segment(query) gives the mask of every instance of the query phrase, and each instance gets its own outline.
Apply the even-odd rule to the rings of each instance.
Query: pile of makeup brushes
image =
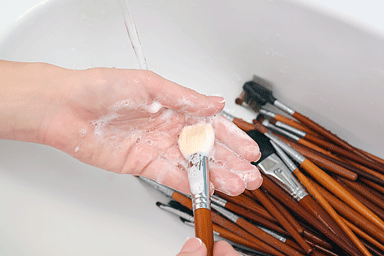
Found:
[[[235,248],[243,255],[384,255],[384,160],[351,145],[308,118],[286,106],[275,98],[262,79],[257,78],[244,84],[242,94],[236,99],[236,103],[250,108],[258,113],[253,125],[223,112],[224,115],[245,131],[258,143],[263,157],[255,164],[260,170],[263,176],[263,183],[260,189],[245,192],[238,196],[232,197],[216,191],[211,200],[211,213],[214,234],[232,242]],[[157,203],[159,207],[180,216],[184,223],[193,223],[192,204],[189,197],[147,179],[143,179],[173,199],[169,204]],[[263,108],[268,102],[294,118],[289,118]]]

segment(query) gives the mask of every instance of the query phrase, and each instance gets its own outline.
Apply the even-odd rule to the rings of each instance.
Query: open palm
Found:
[[[258,160],[260,156],[258,145],[219,113],[225,105],[221,97],[208,97],[169,81],[149,71],[98,68],[81,71],[72,71],[61,85],[62,95],[56,109],[48,114],[44,123],[46,124],[42,131],[45,144],[55,147],[88,164],[110,171],[144,176],[186,193],[190,193],[186,169],[187,164],[178,147],[177,140],[181,129],[186,125],[197,122],[210,122],[214,128],[216,136],[215,146],[210,159],[211,180],[214,188],[232,195],[240,194],[245,188],[256,189],[261,183],[261,178],[256,168],[248,162]]]

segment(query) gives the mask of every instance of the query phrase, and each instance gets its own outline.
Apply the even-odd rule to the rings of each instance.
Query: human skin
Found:
[[[112,172],[144,176],[185,193],[190,193],[186,169],[187,163],[177,145],[178,136],[183,126],[197,122],[210,122],[214,128],[216,138],[209,165],[212,189],[216,189],[231,195],[239,195],[245,188],[256,189],[261,185],[262,179],[258,171],[250,162],[258,160],[260,156],[258,145],[219,113],[225,105],[223,98],[203,95],[165,79],[150,71],[107,68],[96,68],[84,70],[71,70],[44,63],[22,63],[6,61],[0,61],[0,139],[16,140],[44,144],[58,149],[83,162]]]
[[[201,241],[200,239],[196,238],[189,238],[183,246],[180,252],[177,256],[206,256],[207,254],[207,250],[205,246]],[[230,244],[225,241],[219,241],[215,243],[213,253],[214,256],[239,256],[239,254],[234,250]]]

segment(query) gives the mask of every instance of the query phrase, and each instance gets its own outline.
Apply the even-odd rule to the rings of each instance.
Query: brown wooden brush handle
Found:
[[[261,240],[265,241],[266,243],[287,255],[290,255],[303,256],[303,254],[297,251],[291,247],[285,244],[279,240],[265,232],[259,228],[253,225],[247,221],[241,218],[239,218],[236,223],[238,225],[253,235]]]
[[[236,125],[237,125],[237,127],[246,132],[249,131],[256,129],[254,125],[243,120],[238,118],[233,118],[235,119],[231,121]]]
[[[354,147],[352,146],[348,143],[318,124],[307,117],[297,112],[295,112],[292,116],[307,126],[311,129],[322,135],[326,138],[330,140],[334,143],[350,151],[355,153],[357,155],[370,161],[372,160],[366,155],[362,153]]]
[[[377,206],[369,200],[360,194],[344,184],[341,183],[348,191],[349,192],[360,201],[363,203],[376,214],[381,218],[384,219],[384,210],[381,208]]]
[[[383,159],[372,154],[361,149],[358,149],[361,151],[365,154],[369,156],[370,158],[383,165],[384,165],[384,159]]]
[[[323,240],[325,239],[319,235],[315,234],[308,230],[304,230],[303,235],[303,237],[313,248],[312,244],[315,244],[320,246],[324,248],[331,249],[333,248],[332,244],[331,244],[327,241]]]
[[[289,139],[282,136],[277,135],[279,138],[290,146],[305,157],[309,159],[314,163],[319,166],[329,171],[338,175],[354,181],[358,178],[357,174],[347,169],[340,165],[335,163],[335,160],[325,155],[315,151],[299,143]]]
[[[347,220],[343,218],[343,221],[349,226],[352,231],[356,233],[356,234],[370,243],[376,247],[383,252],[384,252],[384,245],[380,243],[376,240],[357,227]]]
[[[350,221],[354,224],[384,244],[384,232],[378,227],[364,217],[346,204],[337,198],[321,186],[313,182],[312,184],[314,185],[332,206],[338,212],[346,219]]]
[[[283,235],[289,236],[289,233],[287,232],[279,226],[272,222],[254,213],[254,212],[230,202],[225,203],[225,208],[237,214],[238,215],[255,222],[256,223],[270,229],[279,233]]]
[[[199,208],[194,211],[195,234],[196,237],[201,239],[204,244],[206,245],[207,251],[207,256],[213,256],[213,244],[214,246],[213,232],[211,216],[211,212],[209,209],[203,208]]]
[[[348,180],[340,178],[339,180],[340,180],[344,183],[349,187],[353,189],[362,195],[367,198],[378,206],[384,209],[384,200],[378,196],[368,188],[356,182],[352,182]]]
[[[332,241],[342,248],[347,254],[356,256],[361,254],[356,249],[350,246],[346,243],[339,237],[335,234],[332,231],[322,224],[313,216],[297,203],[292,197],[287,194],[279,187],[274,183],[266,176],[262,174],[263,178],[263,182],[261,188],[266,190],[278,200],[292,211],[294,212],[313,227]]]
[[[307,146],[303,144],[301,139],[297,142],[280,135],[274,134],[277,136],[283,141],[316,164],[338,175],[346,178],[350,180],[354,181],[357,176],[366,178],[384,186],[384,175],[352,161],[344,158],[344,159],[333,156],[330,152],[326,151],[323,149],[318,150]]]
[[[307,195],[299,201],[299,204],[305,209],[309,212],[326,226],[337,235],[343,239],[344,241],[348,241],[348,239],[345,234],[344,232],[339,226],[323,208],[314,200],[311,196]]]
[[[360,178],[360,182],[361,181],[365,184],[374,189],[378,192],[384,197],[384,186],[381,186],[375,183],[370,180],[368,180],[365,178]]]
[[[265,253],[277,256],[285,256],[285,255],[267,244],[259,239],[253,236],[235,224],[214,212],[211,211],[211,220],[218,225],[242,237],[250,241],[259,247],[258,250]],[[172,198],[177,201],[184,206],[193,211],[191,199],[177,192],[173,192]]]
[[[349,228],[344,222],[341,218],[328,202],[317,189],[313,186],[308,178],[298,170],[294,172],[296,176],[300,181],[306,188],[307,190],[316,200],[328,213],[342,229],[347,235],[351,240],[353,244],[357,247],[360,252],[367,256],[371,255],[369,251],[367,249],[356,236]]]
[[[282,214],[275,206],[267,197],[262,190],[257,189],[250,192],[264,205],[264,206],[270,213],[270,214],[274,216],[284,228],[287,232],[289,232],[294,240],[303,248],[306,253],[311,253],[312,249],[300,235],[294,227],[287,220]]]
[[[213,224],[213,230],[219,234],[220,236],[221,237],[233,242],[247,247],[258,251],[261,250],[262,250],[258,245],[249,241],[242,237],[231,232],[217,224]]]
[[[363,165],[355,162],[351,160],[344,157],[340,157],[341,160],[355,167],[356,168],[360,169],[362,171],[375,177],[383,182],[384,182],[384,174],[378,172]],[[360,178],[365,176],[361,175],[360,174]],[[377,182],[372,179],[369,179],[375,182]],[[367,178],[368,180],[368,177]]]
[[[264,193],[267,197],[273,204],[278,210],[296,230],[299,234],[302,234],[304,231],[304,229],[298,222],[284,206],[270,195],[268,193]]]
[[[342,200],[349,205],[358,212],[374,223],[384,231],[384,221],[382,220],[368,208],[353,196],[337,182],[317,166],[307,159],[305,159],[300,166],[308,172],[318,182]]]
[[[384,173],[384,167],[376,162],[373,162],[353,153],[353,152],[346,149],[338,146],[320,138],[314,136],[308,135],[305,138],[310,141],[330,151],[343,156],[347,158],[357,162],[382,173]]]
[[[259,247],[258,250],[265,253],[278,256],[284,256],[284,254],[280,252],[273,247],[256,237],[252,235],[234,223],[221,216],[214,212],[211,212],[211,217],[213,222],[218,225],[239,236],[253,243],[257,246]]]
[[[215,193],[220,197],[228,201],[243,207],[252,211],[256,214],[257,214],[275,223],[277,223],[277,221],[267,210],[258,204],[253,200],[243,195],[235,196],[229,196],[221,192],[217,191]]]
[[[318,137],[318,134],[306,126],[292,119],[286,117],[279,114],[275,114],[277,115],[273,118],[277,121],[279,121],[295,128],[305,132],[308,134],[311,134]]]

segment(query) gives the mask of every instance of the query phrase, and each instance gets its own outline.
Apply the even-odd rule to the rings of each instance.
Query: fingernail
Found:
[[[182,248],[181,251],[182,252],[194,252],[198,250],[202,245],[202,243],[201,239],[194,237],[193,238],[189,238]]]
[[[225,98],[218,96],[210,96],[210,99],[216,102],[221,104],[225,103]]]

